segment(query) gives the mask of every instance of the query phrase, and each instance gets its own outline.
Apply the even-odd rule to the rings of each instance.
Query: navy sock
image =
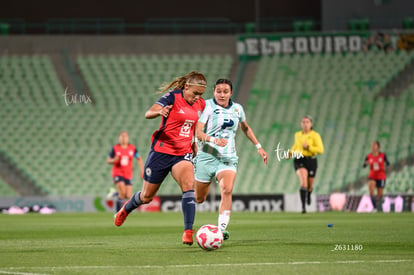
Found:
[[[127,204],[125,204],[125,208],[124,208],[127,213],[129,213],[133,211],[133,210],[137,208],[141,205],[143,204],[140,198],[140,196],[141,192],[136,192],[131,198]]]
[[[371,196],[371,199],[374,209],[376,209],[376,197],[375,196]]]
[[[193,227],[195,217],[196,205],[195,199],[194,190],[190,190],[182,193],[182,209],[184,217],[184,230],[192,229]]]

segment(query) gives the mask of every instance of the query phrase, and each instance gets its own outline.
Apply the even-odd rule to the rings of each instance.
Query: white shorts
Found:
[[[221,172],[226,170],[230,170],[236,172],[237,172],[237,167],[238,161],[225,161],[218,159],[210,154],[202,152],[199,152],[194,160],[195,179],[200,182],[208,183]]]

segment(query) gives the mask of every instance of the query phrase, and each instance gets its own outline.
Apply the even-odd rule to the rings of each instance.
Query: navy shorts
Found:
[[[151,151],[148,156],[144,169],[144,180],[150,183],[159,184],[163,182],[163,181],[171,170],[174,165],[183,160],[192,162],[192,153],[188,153],[183,156],[177,156]]]
[[[296,159],[295,157],[294,162],[294,167],[295,171],[299,169],[300,168],[305,168],[308,172],[308,176],[309,178],[313,178],[316,176],[317,166],[317,161],[316,157],[304,157],[302,158]]]
[[[116,176],[112,179],[114,180],[114,184],[115,184],[119,182],[124,182],[125,185],[132,185],[132,183],[130,179],[127,179],[121,176]]]
[[[386,183],[386,180],[384,179],[379,179],[381,180],[375,179],[369,179],[372,180],[376,182],[376,188],[384,188]]]

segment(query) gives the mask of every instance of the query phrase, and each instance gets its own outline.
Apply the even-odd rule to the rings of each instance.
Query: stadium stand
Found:
[[[216,78],[229,76],[233,61],[230,55],[202,55],[134,56],[77,56],[77,62],[88,87],[88,91],[72,91],[62,86],[49,56],[43,55],[18,55],[0,57],[1,85],[2,102],[7,102],[0,110],[1,132],[0,150],[6,151],[19,168],[27,172],[46,194],[57,195],[101,195],[106,193],[111,183],[111,167],[105,163],[110,147],[116,143],[121,130],[128,130],[132,143],[137,145],[144,159],[148,153],[151,134],[159,126],[159,120],[145,120],[144,113],[161,95],[155,93],[161,83],[165,83],[192,70],[198,70],[204,73],[209,81],[208,98],[212,95],[212,84]],[[179,193],[177,184],[164,184],[166,193]],[[135,169],[136,188],[140,183],[138,169]]]
[[[50,158],[54,155],[52,147],[47,146],[52,139],[55,138],[54,134],[59,133],[60,129],[53,124],[56,122],[56,115],[51,113],[61,99],[63,89],[51,63],[50,59],[46,56],[32,56],[24,55],[20,56],[1,56],[0,61],[1,80],[0,90],[2,105],[0,112],[2,136],[1,134],[0,150],[5,151],[19,169],[29,172],[40,184],[43,173],[38,178],[38,171],[35,167],[40,166],[45,167],[46,173],[50,171],[46,166]],[[59,91],[59,95],[55,94]]]
[[[10,197],[16,196],[18,195],[16,191],[12,188],[11,188],[9,184],[5,182],[0,178],[0,192],[1,196]]]
[[[76,63],[87,87],[87,91],[71,91],[62,85],[49,55],[8,55],[0,57],[0,91],[2,102],[8,102],[0,109],[1,125],[0,150],[7,152],[19,169],[26,171],[47,195],[102,195],[110,186],[110,166],[104,162],[111,146],[116,143],[120,130],[127,130],[142,155],[146,158],[151,134],[158,126],[159,120],[144,120],[144,112],[160,95],[155,93],[159,85],[192,70],[198,70],[204,73],[209,81],[205,98],[211,98],[213,82],[220,77],[229,77],[234,61],[230,55],[199,54],[195,55],[170,54],[166,55],[87,55],[76,56]],[[294,175],[291,161],[279,160],[275,150],[279,146],[279,157],[292,146],[294,132],[300,129],[300,120],[303,115],[310,114],[314,117],[315,127],[322,135],[327,152],[319,158],[319,167],[315,189],[316,193],[328,193],[342,189],[369,173],[361,167],[364,156],[369,152],[370,141],[378,138],[392,163],[409,158],[413,151],[408,149],[414,130],[414,84],[410,85],[399,97],[379,96],[387,86],[413,59],[414,55],[403,52],[371,52],[367,53],[346,54],[265,56],[260,60],[251,92],[245,105],[248,120],[265,149],[271,154],[270,164],[265,168],[250,141],[240,135],[237,139],[240,159],[239,172],[233,193],[293,193],[297,191],[297,179]],[[407,192],[414,189],[413,183],[414,171],[411,165],[390,173],[386,192]],[[179,194],[179,189],[170,177],[161,188],[160,194]],[[4,181],[0,186],[2,194],[15,194]],[[134,169],[135,187],[140,187],[138,169]],[[361,193],[366,191],[363,187],[350,192]],[[90,98],[86,105],[81,99]]]
[[[235,187],[234,193],[270,193],[274,192],[293,193],[297,191],[297,179],[294,175],[292,161],[278,160],[275,150],[280,143],[281,154],[292,146],[294,133],[300,129],[300,119],[308,113],[314,117],[314,128],[322,134],[326,153],[318,158],[319,171],[317,175],[315,189],[317,193],[327,193],[343,189],[348,184],[369,173],[361,168],[365,155],[370,151],[370,142],[379,138],[382,145],[382,150],[389,153],[391,163],[408,156],[407,148],[413,138],[413,122],[414,100],[413,86],[409,87],[400,97],[376,97],[393,77],[405,68],[413,59],[414,53],[396,52],[386,54],[382,52],[355,53],[347,54],[264,56],[260,61],[253,87],[246,106],[247,117],[263,146],[272,156],[269,167],[263,168],[260,160],[247,139],[239,138],[238,145],[240,157],[238,181]],[[397,176],[393,191],[406,189]],[[400,155],[394,155],[395,151],[400,151]]]

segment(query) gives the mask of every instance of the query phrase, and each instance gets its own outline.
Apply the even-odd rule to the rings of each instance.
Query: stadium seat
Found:
[[[206,75],[211,88],[216,78],[229,76],[233,63],[231,55],[84,55],[76,57],[76,62],[84,79],[92,99],[92,103],[66,105],[64,95],[65,90],[60,81],[50,57],[45,55],[12,55],[0,57],[0,93],[7,104],[0,109],[1,123],[0,150],[7,151],[19,168],[32,176],[36,183],[51,195],[105,195],[112,183],[111,176],[111,166],[105,163],[111,147],[118,142],[119,131],[128,130],[131,142],[136,144],[144,161],[149,150],[149,144],[152,133],[159,127],[159,120],[145,120],[144,112],[161,96],[156,93],[160,85],[197,68]],[[180,194],[178,186],[170,178],[162,189],[167,194]],[[140,188],[142,184],[136,164],[133,181],[135,189]],[[1,194],[14,194],[7,184],[0,183]],[[208,87],[205,98],[211,97],[212,89]],[[85,91],[68,91],[81,94]]]
[[[374,99],[375,95],[409,62],[412,62],[413,56],[397,52],[389,53],[375,52],[353,54],[340,54],[277,56],[265,56],[261,58],[246,108],[247,118],[263,146],[275,160],[274,150],[278,143],[289,149],[292,145],[294,132],[300,130],[300,118],[309,113],[314,117],[314,127],[322,136],[325,148],[325,154],[318,157],[318,170],[315,189],[318,193],[327,193],[343,190],[361,177],[368,176],[368,170],[361,169],[364,157],[370,150],[371,141],[379,139],[385,152],[391,154],[397,150],[408,153],[407,147],[413,137],[414,123],[409,118],[414,117],[414,105],[407,98],[411,98],[410,86],[402,96],[406,99],[383,98]],[[294,172],[291,161],[283,161],[273,160],[266,169],[259,161],[255,161],[256,156],[255,149],[246,138],[238,138],[237,147],[247,151],[240,156],[238,180],[234,188],[234,193],[255,193],[257,184],[262,185],[261,190],[271,190],[271,193],[296,193],[298,188],[298,180]],[[270,99],[261,92],[266,90],[266,95],[270,95]],[[253,171],[260,176],[254,176],[250,171]],[[252,178],[257,179],[254,183],[250,182]],[[275,129],[274,133],[268,129]],[[354,190],[355,194],[361,190]],[[404,120],[410,121],[404,124]]]

